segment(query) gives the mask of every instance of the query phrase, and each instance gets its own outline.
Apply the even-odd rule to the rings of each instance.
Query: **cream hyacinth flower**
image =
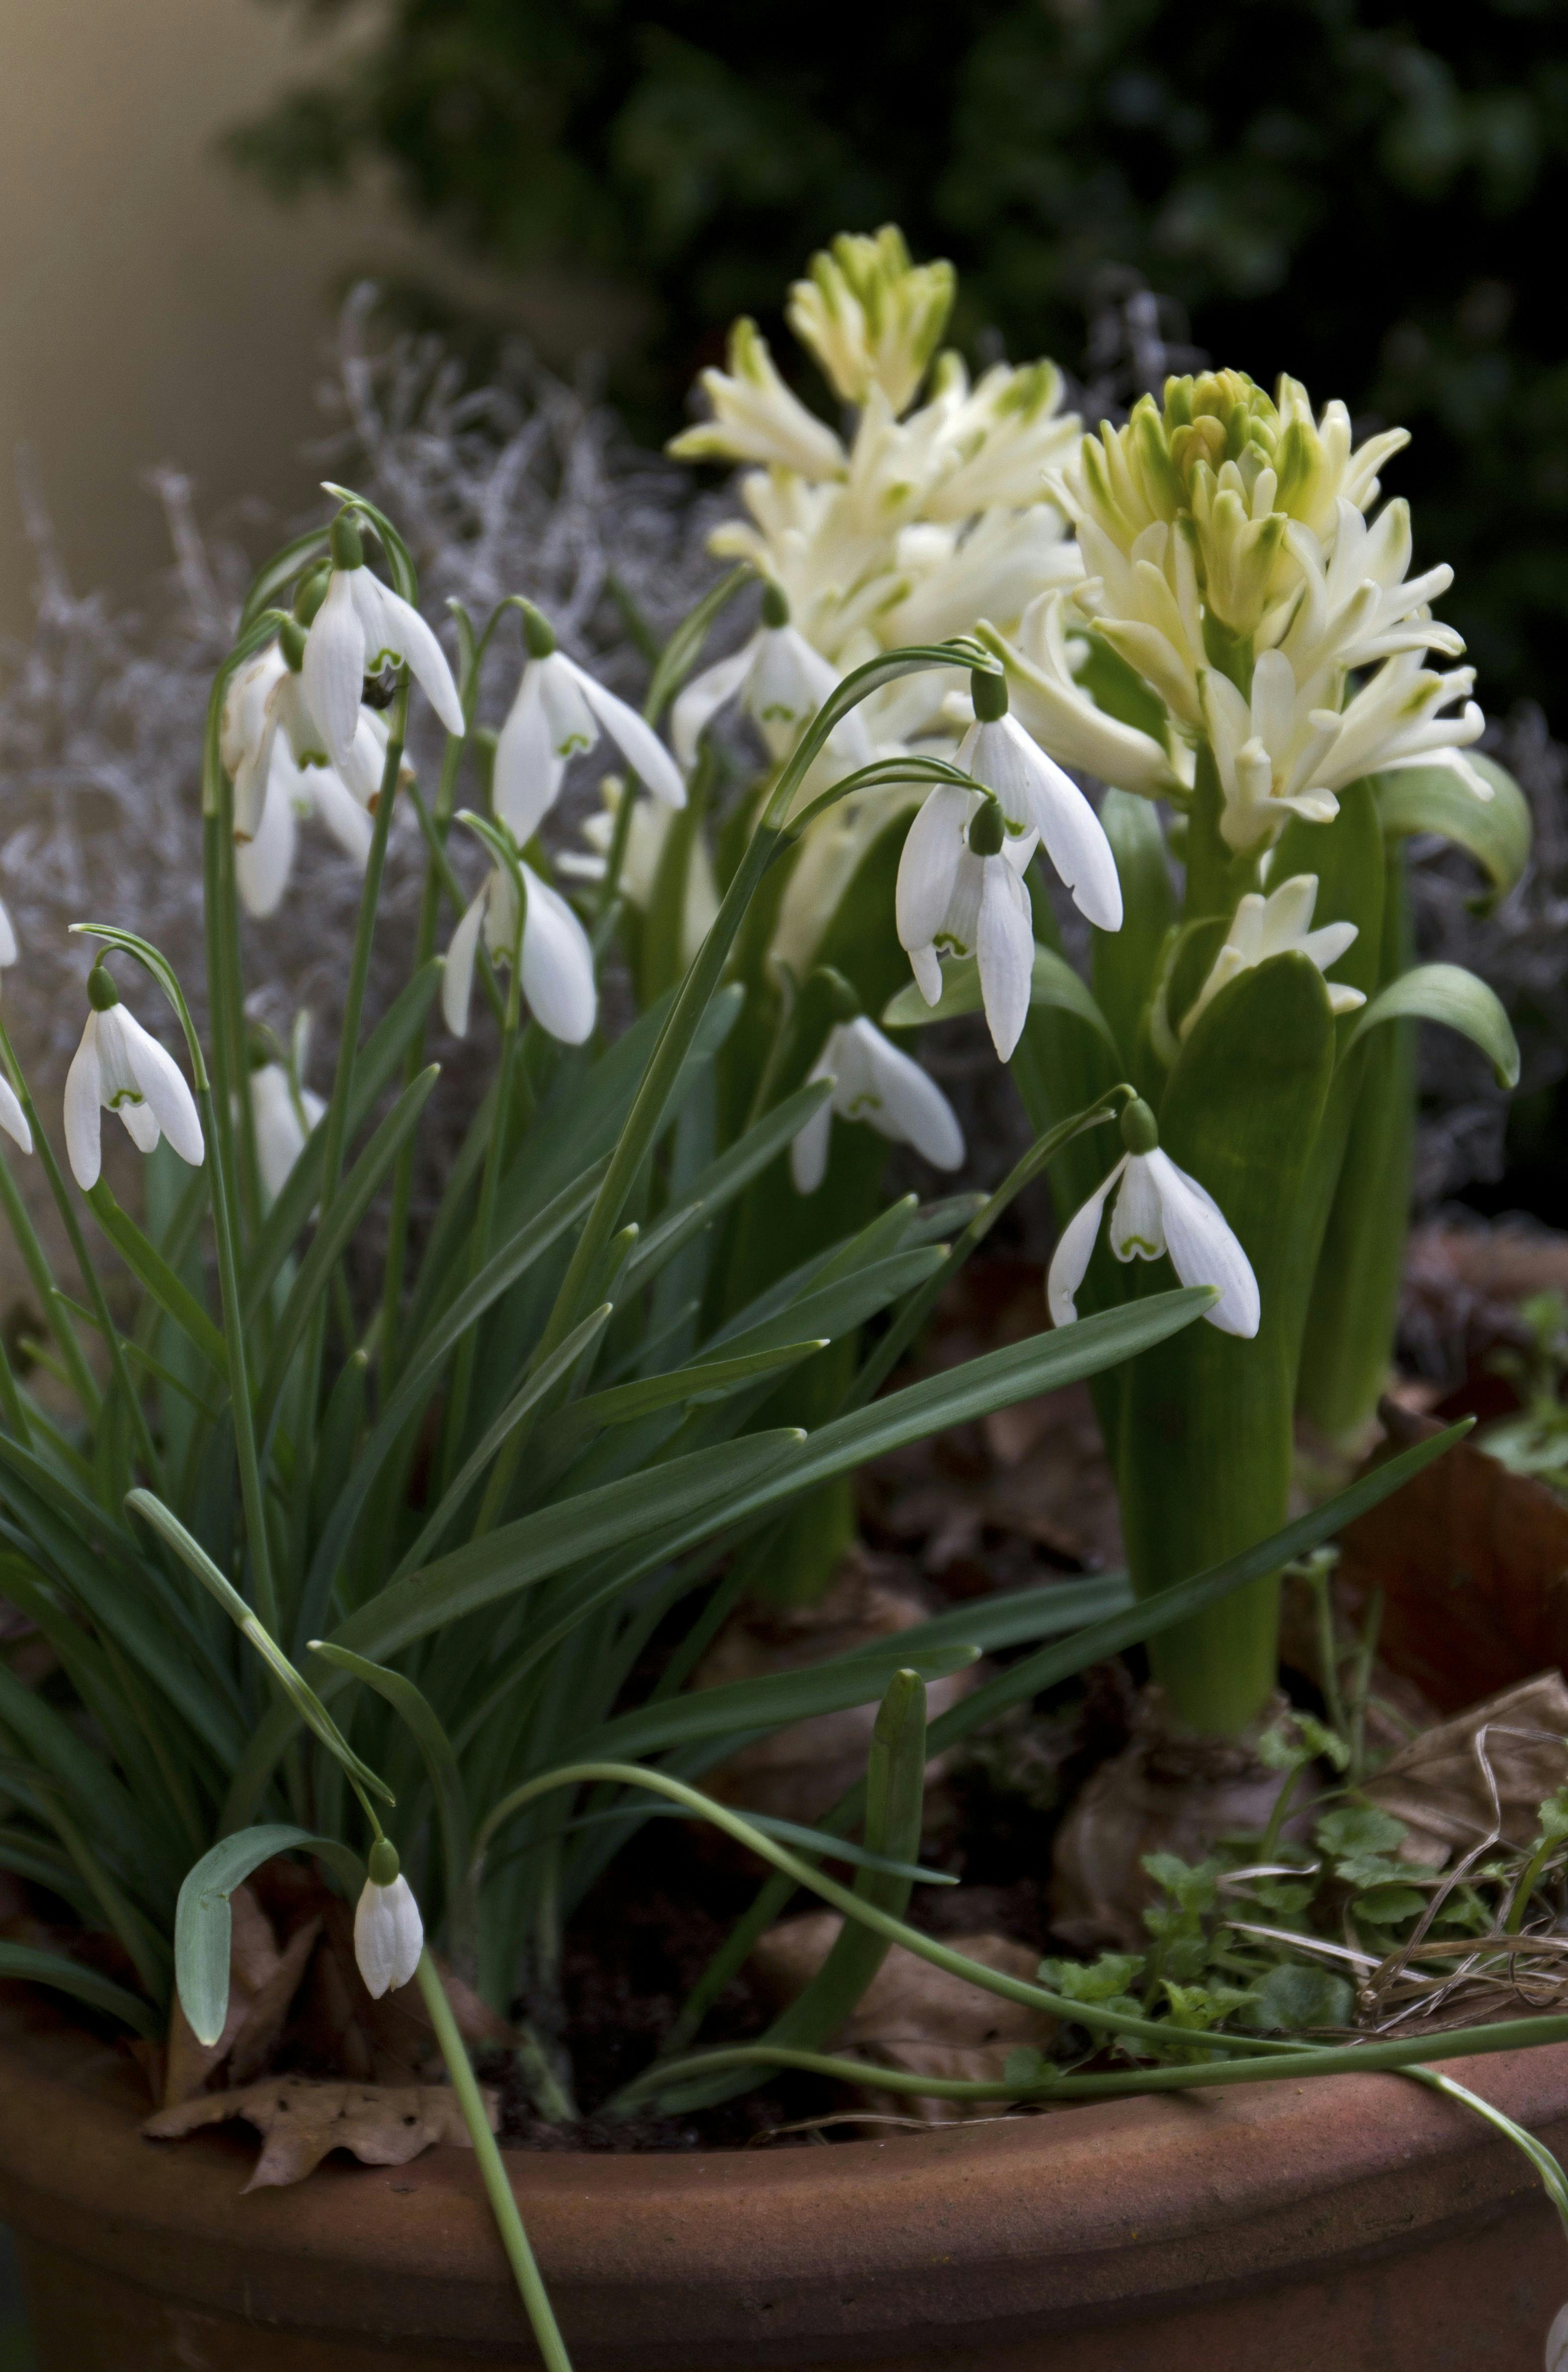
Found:
[[[301,684],[307,706],[324,736],[330,759],[345,776],[351,767],[361,712],[361,693],[366,673],[376,673],[388,659],[407,666],[449,734],[464,733],[464,714],[448,663],[430,626],[406,600],[375,576],[365,564],[360,529],[347,510],[333,520],[331,534],[331,570],[324,598],[308,631],[301,667]]]
[[[591,750],[607,735],[652,793],[674,809],[685,806],[686,792],[679,770],[656,732],[636,712],[557,648],[553,629],[537,608],[524,604],[523,618],[527,658],[517,692],[495,744],[492,795],[494,814],[521,846],[530,840],[557,798],[570,757]]]
[[[180,1157],[194,1168],[204,1160],[204,1145],[199,1114],[191,1089],[174,1060],[120,1002],[117,986],[101,964],[94,966],[87,983],[91,1009],[65,1082],[64,1120],[68,1157],[75,1181],[85,1193],[97,1183],[101,1171],[100,1115],[103,1110],[116,1111],[140,1151],[150,1154],[163,1134]]]
[[[1159,1149],[1155,1114],[1142,1099],[1133,1099],[1121,1114],[1123,1157],[1064,1227],[1047,1273],[1047,1304],[1053,1324],[1063,1327],[1076,1320],[1075,1297],[1088,1268],[1108,1199],[1117,1188],[1109,1233],[1112,1250],[1119,1261],[1153,1260],[1167,1253],[1181,1285],[1217,1286],[1221,1297],[1203,1316],[1221,1331],[1249,1339],[1257,1334],[1261,1314],[1258,1286],[1247,1255],[1211,1195]]]
[[[965,1147],[961,1128],[946,1097],[922,1067],[897,1048],[868,1019],[857,1016],[833,1026],[806,1084],[830,1077],[834,1090],[792,1141],[790,1157],[793,1183],[802,1195],[817,1192],[826,1173],[833,1117],[864,1122],[891,1142],[908,1144],[939,1169],[951,1170],[962,1164]]]
[[[1034,949],[1032,912],[1022,877],[1036,846],[1035,832],[1011,837],[995,799],[943,785],[933,792],[911,826],[901,855],[896,891],[897,932],[925,1002],[935,1006],[942,996],[942,956],[977,958],[985,1015],[999,1059],[1009,1060],[1022,1032],[1030,1002]]]
[[[592,949],[582,925],[565,901],[525,864],[519,865],[525,893],[520,955],[520,989],[531,1013],[549,1035],[566,1044],[582,1044],[592,1032],[597,1017],[597,987]],[[509,966],[518,944],[517,896],[508,869],[494,866],[456,928],[448,947],[442,989],[443,1014],[448,1028],[459,1038],[468,1033],[473,976],[482,931],[493,961]]]
[[[1347,952],[1358,935],[1357,925],[1342,921],[1310,929],[1318,884],[1316,875],[1296,875],[1266,895],[1251,891],[1240,898],[1226,937],[1205,981],[1180,1023],[1179,1035],[1186,1038],[1202,1012],[1229,982],[1244,971],[1284,952],[1301,952],[1324,974]],[[1326,982],[1331,1011],[1337,1016],[1355,1010],[1365,1002],[1365,993],[1347,984]]]
[[[401,1871],[397,1853],[387,1839],[378,1837],[368,1857],[369,1874],[355,1909],[354,1930],[355,1959],[370,1997],[377,2000],[410,1982],[417,1971],[424,1946],[423,1924],[417,1902]]]

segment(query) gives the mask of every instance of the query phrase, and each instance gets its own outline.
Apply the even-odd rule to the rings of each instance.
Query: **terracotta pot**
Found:
[[[517,2189],[580,2372],[726,2372],[877,2365],[891,2372],[1539,2372],[1544,2333],[1568,2286],[1562,2236],[1520,2155],[1469,2114],[1396,2076],[1372,2076],[1121,2103],[837,2146],[693,2157],[516,2156]],[[0,2004],[0,2213],[17,2231],[44,2372],[455,2372],[535,2360],[469,2154],[445,2147],[400,2170],[331,2163],[299,2188],[240,2196],[253,2152],[222,2134],[161,2145],[139,2137],[139,2082],[122,2055],[15,1991]],[[1561,2146],[1568,2140],[1568,2047],[1455,2063],[1456,2073]]]

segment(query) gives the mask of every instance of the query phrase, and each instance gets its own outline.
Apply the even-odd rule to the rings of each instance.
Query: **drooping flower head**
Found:
[[[175,1061],[121,1003],[114,981],[101,962],[95,964],[87,982],[90,1008],[81,1041],[66,1076],[64,1116],[67,1150],[73,1174],[85,1193],[97,1183],[101,1170],[100,1114],[106,1110],[117,1112],[140,1152],[150,1153],[164,1134],[180,1157],[195,1168],[205,1158],[201,1121],[189,1086]]]
[[[581,1044],[591,1035],[597,1017],[597,987],[592,948],[580,922],[566,901],[518,857],[517,869],[524,892],[519,914],[517,889],[509,865],[494,865],[455,930],[447,950],[442,990],[443,1013],[448,1028],[459,1038],[467,1034],[474,971],[482,936],[493,962],[505,967],[518,962],[521,995],[543,1029],[563,1044]]]
[[[449,734],[464,732],[463,710],[448,663],[431,628],[407,600],[375,576],[365,564],[362,535],[353,513],[345,508],[333,519],[330,540],[331,567],[320,605],[310,622],[299,669],[307,709],[325,738],[328,757],[346,779],[352,768],[365,679],[389,664],[406,664]]]
[[[424,1948],[423,1924],[417,1902],[401,1870],[398,1854],[388,1839],[377,1838],[368,1856],[368,1876],[356,1906],[354,1925],[355,1959],[371,1998],[377,1999],[412,1981]]]
[[[1110,1247],[1118,1261],[1155,1260],[1167,1253],[1181,1285],[1216,1286],[1221,1298],[1203,1314],[1207,1322],[1228,1333],[1250,1339],[1258,1331],[1261,1312],[1258,1287],[1248,1256],[1210,1194],[1160,1149],[1155,1114],[1143,1099],[1133,1099],[1120,1115],[1124,1152],[1111,1171],[1064,1227],[1047,1273],[1047,1304],[1053,1324],[1063,1327],[1076,1320],[1075,1297],[1088,1268],[1108,1199],[1117,1190],[1110,1220]]]
[[[763,587],[761,625],[741,649],[696,676],[678,696],[671,716],[672,740],[682,765],[692,766],[703,728],[731,702],[737,702],[757,727],[776,762],[789,758],[807,727],[840,683],[839,671],[810,645],[791,622],[787,595],[772,580]],[[868,764],[873,751],[861,711],[855,707],[837,722],[828,738],[827,750],[844,767]]]
[[[252,1058],[248,1083],[251,1105],[258,1166],[263,1195],[269,1206],[282,1192],[311,1133],[326,1113],[325,1100],[302,1082],[308,1039],[308,1017],[302,1014],[296,1024],[293,1060]]]
[[[938,785],[912,821],[903,847],[896,889],[897,930],[927,1005],[941,1000],[943,957],[977,959],[986,1019],[1000,1060],[1009,1059],[1022,1032],[1030,1000],[1034,948],[1032,910],[1022,877],[1036,845],[1036,833],[1010,834],[996,799],[955,786]]]
[[[891,1142],[908,1144],[939,1169],[956,1169],[964,1159],[964,1135],[949,1103],[930,1076],[863,1016],[854,1015],[834,1024],[807,1080],[832,1079],[834,1090],[792,1141],[790,1158],[793,1182],[802,1195],[816,1192],[826,1173],[832,1119],[865,1122]]]
[[[679,769],[655,730],[636,712],[558,648],[551,623],[532,604],[522,603],[523,631],[527,657],[515,698],[497,738],[493,776],[493,810],[521,846],[531,839],[558,796],[569,759],[594,749],[606,734],[654,795],[676,809],[684,806],[687,793]]]

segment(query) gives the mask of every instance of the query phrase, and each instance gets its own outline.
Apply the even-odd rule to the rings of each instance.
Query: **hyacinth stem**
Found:
[[[444,2056],[457,2098],[472,2142],[493,2215],[546,2372],[572,2372],[571,2362],[528,2238],[463,2040],[430,1952],[423,1950],[415,1978]]]

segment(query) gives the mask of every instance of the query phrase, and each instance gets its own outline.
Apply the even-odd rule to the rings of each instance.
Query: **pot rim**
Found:
[[[1487,2220],[1536,2186],[1521,2153],[1458,2105],[1388,2073],[1109,2102],[815,2149],[670,2154],[506,2153],[515,2191],[575,2356],[602,2367],[801,2361],[813,2340],[869,2359],[908,2345],[911,2331],[962,2331],[967,2343],[1162,2316],[1258,2286],[1294,2283]],[[147,2106],[133,2061],[21,1986],[0,1988],[0,2212],[26,2237],[183,2302],[292,2331],[393,2336],[516,2358],[523,2320],[470,2153],[442,2145],[401,2169],[329,2162],[302,2185],[240,2196],[255,2151],[235,2128],[156,2144],[136,2130]],[[1538,2132],[1568,2139],[1568,2044],[1453,2063],[1464,2082]]]

